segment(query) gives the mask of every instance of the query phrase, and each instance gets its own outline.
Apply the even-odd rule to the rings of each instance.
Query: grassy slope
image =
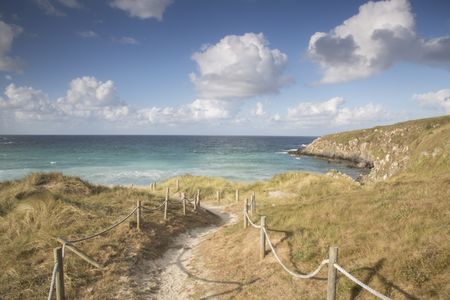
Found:
[[[333,141],[337,143],[346,144],[357,137],[362,142],[369,142],[374,147],[370,147],[371,154],[374,158],[378,157],[382,158],[389,153],[389,144],[395,144],[404,146],[408,145],[413,152],[416,148],[417,144],[426,136],[434,133],[435,129],[450,124],[450,115],[446,116],[414,120],[398,123],[393,125],[379,126],[372,128],[345,132],[323,136],[321,139]],[[389,139],[382,133],[391,132]]]
[[[146,206],[154,207],[162,201],[162,189],[156,194],[136,189],[116,187],[112,188],[91,185],[77,178],[64,176],[60,174],[32,174],[22,180],[0,183],[0,269],[4,271],[0,275],[0,299],[44,299],[47,295],[53,263],[52,249],[58,245],[52,238],[56,236],[62,236],[70,239],[97,232],[110,225],[133,209],[137,199],[141,199]],[[90,241],[76,244],[98,261],[107,267],[103,270],[96,270],[67,250],[65,261],[65,283],[67,296],[71,299],[109,299],[119,292],[121,284],[120,280],[130,274],[134,265],[142,259],[160,255],[167,246],[170,237],[191,227],[201,226],[214,221],[207,213],[190,213],[182,217],[180,204],[174,203],[169,206],[169,221],[164,222],[161,211],[145,213],[142,233],[138,233],[128,221],[111,232]],[[127,281],[122,284],[133,284]],[[129,220],[134,221],[135,216]]]
[[[269,181],[241,186],[243,197],[248,197],[251,190],[256,190],[258,201],[258,215],[267,215],[268,227],[277,231],[270,232],[285,260],[294,269],[306,272],[313,269],[327,254],[329,245],[337,245],[340,249],[340,263],[348,270],[378,290],[396,299],[446,299],[450,293],[449,275],[450,271],[450,123],[435,129],[428,129],[408,142],[415,145],[412,158],[404,171],[386,181],[361,186],[343,179],[335,179],[322,175],[294,173],[277,175]],[[262,264],[257,257],[259,232],[254,229],[243,230],[241,222],[208,240],[196,258],[211,269],[208,279],[219,282],[234,282],[234,284],[219,284],[198,290],[196,296],[216,294],[243,299],[279,298],[324,299],[326,283],[322,280],[298,281],[285,274],[270,255]],[[373,299],[368,293],[356,288],[348,280],[341,278],[338,283],[338,299]],[[191,185],[198,186],[211,186],[204,178],[188,177]],[[234,195],[229,191],[226,201],[233,203]],[[240,215],[242,209],[240,205],[230,208]],[[326,272],[322,272],[320,278],[326,277]],[[222,187],[230,183],[223,182]]]

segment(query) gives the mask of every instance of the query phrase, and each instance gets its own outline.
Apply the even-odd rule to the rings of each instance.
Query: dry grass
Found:
[[[53,263],[52,250],[57,244],[52,237],[62,236],[71,239],[93,233],[107,227],[132,210],[139,198],[147,207],[154,207],[162,201],[162,192],[152,193],[143,190],[120,187],[110,188],[91,185],[77,178],[53,174],[32,174],[22,180],[2,183],[0,187],[0,258],[0,268],[5,271],[0,274],[0,294],[2,299],[45,299],[48,290]],[[169,205],[169,220],[165,222],[161,211],[144,214],[143,230],[139,233],[135,228],[135,216],[109,233],[95,239],[77,244],[82,249],[105,266],[104,270],[96,270],[70,252],[66,252],[65,265],[65,283],[67,296],[71,299],[109,299],[120,290],[120,279],[129,275],[134,265],[142,259],[156,257],[162,254],[169,243],[171,237],[189,228],[205,225],[215,221],[209,214],[189,212],[187,216],[181,215],[181,205],[175,202]]]
[[[395,299],[448,299],[450,292],[450,124],[437,127],[430,127],[427,132],[409,141],[415,144],[411,159],[404,171],[389,180],[368,185],[360,185],[343,179],[304,173],[290,173],[277,175],[268,181],[240,186],[244,198],[249,196],[252,190],[257,192],[258,216],[265,215],[274,241],[285,262],[298,272],[308,272],[315,268],[321,260],[327,257],[328,249],[332,244],[340,248],[339,260],[341,265],[375,289]],[[241,222],[218,233],[204,243],[197,254],[195,266],[206,266],[210,270],[206,273],[199,268],[191,270],[210,280],[197,288],[194,299],[210,295],[223,299],[324,299],[326,294],[326,271],[322,271],[316,280],[295,280],[285,273],[270,254],[262,263],[258,259],[259,231],[252,228],[244,230]],[[341,276],[338,282],[338,299],[374,299],[371,295]],[[234,192],[230,191],[224,201],[232,206],[228,208],[241,216],[242,204],[234,205]],[[209,182],[203,178],[189,177],[189,184],[201,188]],[[220,182],[220,187],[236,188],[232,183]]]
[[[258,215],[266,215],[273,239],[284,259],[294,270],[308,272],[316,267],[321,260],[327,257],[329,245],[337,245],[340,249],[340,263],[353,274],[378,290],[396,299],[445,299],[450,293],[449,275],[450,269],[450,241],[448,228],[450,228],[450,174],[441,174],[428,178],[420,178],[404,175],[383,183],[367,186],[352,185],[344,180],[338,180],[319,175],[295,174],[278,175],[269,181],[252,186],[257,192]],[[323,299],[326,293],[326,271],[322,271],[316,280],[294,280],[282,270],[270,254],[264,262],[258,262],[258,230],[251,228],[244,231],[241,222],[215,235],[204,243],[196,258],[198,264],[208,267],[210,272],[202,277],[214,281],[199,288],[193,298],[209,295],[216,295],[223,298],[254,299],[286,298]],[[357,288],[349,281],[342,277],[338,283],[338,299],[371,299],[370,294]],[[275,199],[268,196],[274,190],[289,191],[294,194]],[[242,205],[233,205],[229,208],[241,216]],[[226,201],[232,205],[234,198],[229,197]]]

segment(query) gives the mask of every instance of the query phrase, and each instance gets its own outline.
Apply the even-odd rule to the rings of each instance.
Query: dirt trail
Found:
[[[135,296],[136,299],[160,299],[164,300],[181,299],[189,299],[190,290],[193,288],[192,280],[188,285],[186,278],[193,278],[189,271],[193,257],[193,251],[200,246],[203,241],[219,230],[236,222],[238,216],[221,211],[221,207],[206,206],[205,208],[212,212],[220,217],[222,221],[220,225],[216,226],[210,226],[191,230],[176,237],[170,247],[160,259],[144,261],[134,277],[132,287],[134,296],[131,296],[131,291],[122,291],[121,295],[131,297]]]

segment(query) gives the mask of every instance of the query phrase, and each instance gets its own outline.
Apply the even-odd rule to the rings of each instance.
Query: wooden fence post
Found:
[[[198,210],[197,209],[197,195],[194,199],[194,211]]]
[[[179,189],[179,179],[177,179],[176,182],[176,190],[178,193]]]
[[[137,230],[141,231],[141,200],[137,200],[137,204],[136,217]]]
[[[253,192],[252,197],[252,208],[253,212],[251,213],[256,213],[256,194],[257,193]]]
[[[239,189],[236,189],[236,203],[240,202],[239,201]]]
[[[266,238],[264,230],[266,227],[266,216],[261,216],[261,220],[260,239],[260,259],[263,260],[265,256],[265,251]]]
[[[221,191],[217,190],[216,196],[218,204],[220,205],[220,192]]]
[[[250,200],[250,205],[249,203],[250,209],[250,216],[253,216],[253,203],[254,205],[253,200],[253,195],[251,195]]]
[[[200,189],[198,189],[197,192],[197,200],[196,209],[201,207],[200,200],[201,202],[200,197]]]
[[[183,215],[186,215],[186,202],[185,193],[181,193],[182,202],[183,208]]]
[[[64,279],[64,268],[63,264],[62,247],[56,247],[58,248],[54,248],[54,259],[57,266],[55,277],[56,291],[56,299],[59,300],[65,300]]]
[[[166,190],[165,202],[164,207],[164,220],[167,220],[167,212],[168,208],[169,192],[169,187],[167,187]]]
[[[334,268],[334,264],[338,262],[338,248],[333,246],[329,248],[329,254],[328,273],[327,294],[327,300],[335,300],[336,298],[336,276],[337,272],[335,266]]]
[[[248,212],[248,199],[245,199],[244,206],[244,228],[247,228],[248,226],[247,214]]]

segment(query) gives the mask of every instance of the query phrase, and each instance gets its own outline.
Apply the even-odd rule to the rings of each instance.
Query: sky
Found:
[[[16,0],[0,2],[0,134],[149,134],[212,135],[317,135],[393,123],[406,120],[450,114],[450,0],[415,1],[401,0],[371,1],[215,0]]]

